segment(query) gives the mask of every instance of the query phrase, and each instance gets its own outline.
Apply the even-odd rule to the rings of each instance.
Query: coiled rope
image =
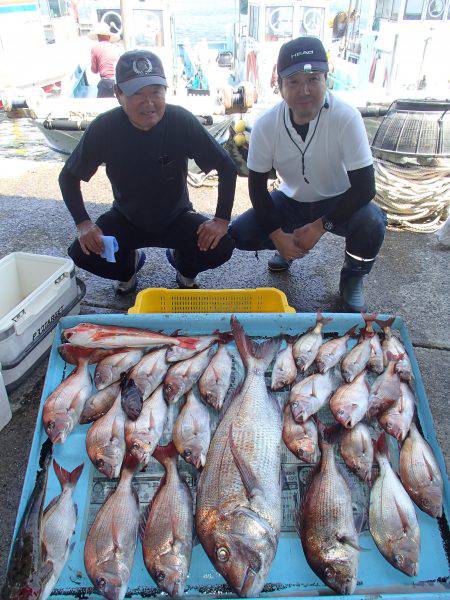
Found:
[[[377,193],[375,199],[376,203],[387,212],[388,217],[389,229],[398,231],[405,230],[415,232],[431,233],[437,231],[446,220],[450,213],[450,165],[442,167],[402,166],[376,158],[374,158],[374,165]]]

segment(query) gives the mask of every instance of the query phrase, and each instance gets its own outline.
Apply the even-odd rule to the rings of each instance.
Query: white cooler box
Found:
[[[75,268],[72,259],[17,252],[8,255],[0,260],[0,360],[3,379],[8,391],[15,389],[30,373],[39,361],[45,357],[51,346],[53,339],[53,331],[60,318],[69,314],[79,314],[80,304],[86,290],[83,282],[75,277]]]

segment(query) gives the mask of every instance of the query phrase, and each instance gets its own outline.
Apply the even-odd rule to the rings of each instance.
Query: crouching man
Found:
[[[176,281],[181,288],[198,288],[195,280],[197,273],[223,265],[231,256],[235,245],[228,232],[236,182],[236,169],[230,157],[191,113],[179,106],[166,104],[167,83],[161,61],[155,54],[142,50],[125,52],[117,62],[115,93],[121,106],[97,116],[89,126],[61,172],[59,180],[63,198],[76,224],[78,237],[67,251],[76,265],[98,276],[118,281],[117,292],[124,294],[135,290],[137,273],[145,263],[145,255],[141,248],[155,247],[166,248],[167,258],[176,271]],[[205,173],[217,169],[219,179],[217,208],[212,219],[195,211],[189,199],[187,184],[187,162],[192,157]],[[106,174],[111,184],[114,198],[113,206],[94,223],[85,208],[80,187],[81,180],[88,182],[103,162],[106,167]],[[119,244],[115,262],[108,262],[101,256],[104,251],[104,236],[114,236]]]
[[[372,156],[362,118],[358,110],[334,96],[326,88],[328,65],[325,49],[318,38],[300,37],[284,44],[280,50],[277,65],[279,87],[283,100],[259,118],[252,131],[248,157],[250,197],[253,207],[233,221],[230,231],[238,249],[247,250],[276,249],[277,253],[269,260],[268,268],[273,271],[283,271],[289,268],[293,260],[303,258],[327,231],[346,239],[345,257],[340,277],[340,297],[344,309],[351,312],[366,310],[363,292],[363,279],[370,271],[384,239],[386,215],[372,200],[376,196]],[[279,190],[268,193],[267,182],[272,167],[276,170],[282,180]]]

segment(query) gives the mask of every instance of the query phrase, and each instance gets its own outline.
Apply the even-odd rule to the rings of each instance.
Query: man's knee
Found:
[[[380,239],[384,238],[387,222],[387,217],[385,212],[378,205],[371,201],[355,213],[352,220],[361,232],[372,237],[376,237]]]
[[[82,250],[78,238],[68,247],[68,256],[72,259],[76,266],[83,268],[85,261],[85,255]]]
[[[225,263],[230,259],[235,248],[235,241],[228,233],[222,237],[217,246],[212,250],[208,250],[208,257],[210,264],[210,268],[214,268],[219,266]]]

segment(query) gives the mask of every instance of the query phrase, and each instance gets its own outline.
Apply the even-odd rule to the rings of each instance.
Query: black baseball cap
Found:
[[[126,96],[131,96],[144,87],[148,85],[162,85],[167,87],[167,82],[161,60],[156,54],[145,50],[132,50],[121,55],[116,66],[116,80],[117,84]]]
[[[315,37],[304,36],[297,38],[286,43],[281,47],[278,58],[277,67],[278,75],[282,78],[286,78],[295,73],[300,72],[311,72],[315,71],[328,72],[328,61],[325,49],[321,41]]]

